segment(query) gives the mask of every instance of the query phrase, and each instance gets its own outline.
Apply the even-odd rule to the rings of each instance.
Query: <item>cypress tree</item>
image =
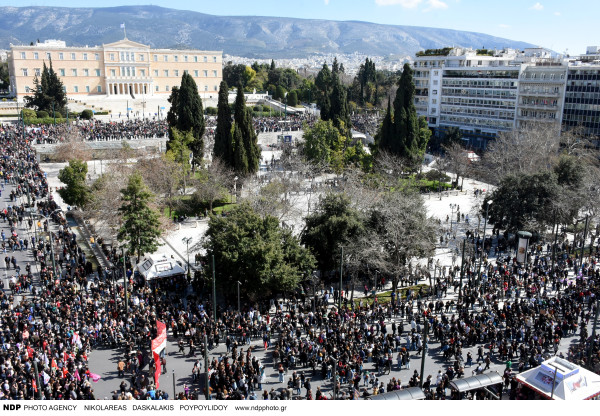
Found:
[[[412,70],[408,64],[405,64],[402,73],[394,102],[394,136],[391,151],[401,157],[412,159],[413,152],[417,150],[419,141],[419,124],[414,101],[415,87],[412,78]]]
[[[235,169],[239,174],[244,176],[250,173],[254,173],[259,169],[260,149],[257,142],[257,136],[253,125],[252,114],[252,110],[246,107],[244,94],[240,84],[238,90],[234,107],[234,125],[233,134]]]
[[[235,165],[233,154],[234,147],[233,145],[231,132],[232,128],[231,114],[231,110],[228,103],[228,87],[226,82],[222,81],[220,85],[217,110],[217,126],[215,130],[214,157],[220,159],[228,166],[233,168]]]
[[[351,125],[347,102],[347,95],[346,90],[342,84],[337,72],[333,72],[332,77],[331,107],[330,116],[335,126],[339,129],[341,134],[347,137],[350,135],[350,127]]]
[[[246,153],[246,149],[244,145],[243,140],[242,132],[239,125],[234,122],[232,129],[232,140],[234,143],[235,148],[234,153],[235,166],[235,170],[239,175],[244,176],[248,174],[248,161]]]
[[[391,106],[390,99],[388,99],[388,104],[386,114],[383,120],[379,134],[379,148],[386,151],[391,152],[391,145],[393,138],[394,128],[391,110]]]
[[[195,140],[190,145],[190,149],[193,155],[192,164],[193,167],[200,165],[204,155],[204,142],[203,137],[205,130],[205,122],[202,101],[198,93],[198,88],[192,76],[185,72],[183,73],[178,100],[178,116],[177,127],[181,132],[191,131]]]

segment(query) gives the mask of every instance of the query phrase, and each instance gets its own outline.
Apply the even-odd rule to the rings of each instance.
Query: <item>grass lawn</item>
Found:
[[[423,284],[418,285],[400,288],[396,291],[400,291],[400,299],[405,300],[409,289],[413,290],[413,293],[418,293],[419,289],[423,287],[423,291],[426,296],[429,292],[429,285]],[[386,304],[391,302],[391,291],[375,293],[379,304]],[[355,306],[358,306],[359,301],[362,300],[364,305],[369,305],[373,304],[374,298],[369,293],[369,297],[365,298],[354,299]]]

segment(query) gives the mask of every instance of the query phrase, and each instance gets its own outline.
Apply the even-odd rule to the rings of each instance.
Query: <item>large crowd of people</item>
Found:
[[[47,179],[39,167],[32,145],[37,137],[30,131],[24,134],[18,126],[0,126],[0,181],[6,208],[2,208],[4,267],[9,279],[0,293],[0,397],[8,399],[95,399],[94,385],[103,369],[90,368],[89,358],[97,347],[113,348],[119,352],[119,387],[115,386],[114,399],[167,399],[168,393],[155,387],[150,343],[157,335],[156,320],[166,323],[170,339],[180,345],[177,354],[163,357],[163,368],[181,355],[196,357],[189,370],[194,382],[176,394],[178,399],[189,399],[206,393],[202,374],[208,370],[209,394],[215,399],[332,399],[358,399],[421,384],[429,400],[454,397],[449,384],[453,379],[487,371],[492,363],[505,365],[506,389],[512,399],[522,395],[513,375],[540,364],[546,357],[557,353],[563,337],[576,335],[577,341],[570,346],[565,358],[598,372],[600,362],[598,335],[593,340],[587,329],[596,312],[600,278],[598,241],[578,263],[568,254],[550,262],[551,248],[533,244],[528,265],[520,264],[510,255],[485,258],[480,276],[475,259],[467,259],[461,288],[458,267],[432,280],[432,291],[397,289],[389,303],[379,302],[375,294],[352,303],[347,288],[322,288],[311,302],[310,296],[295,295],[285,301],[276,298],[271,303],[247,305],[241,310],[218,304],[216,320],[212,316],[213,304],[184,276],[150,284],[134,273],[130,260],[114,248],[106,253],[113,265],[126,264],[124,276],[121,267],[94,269],[65,217],[49,193]],[[413,363],[424,349],[442,361],[438,374],[426,374],[423,381]],[[103,138],[116,134],[107,123],[88,124],[90,135],[99,130]],[[472,244],[487,253],[495,246],[470,235]],[[207,370],[202,363],[205,336],[211,357]],[[400,278],[401,286],[419,278],[411,275]],[[143,132],[144,122],[124,124]],[[267,380],[267,374],[277,374],[277,384]],[[341,295],[342,308],[334,306]],[[451,287],[458,296],[447,296]],[[51,126],[45,133],[56,133]],[[301,293],[312,293],[308,286]]]

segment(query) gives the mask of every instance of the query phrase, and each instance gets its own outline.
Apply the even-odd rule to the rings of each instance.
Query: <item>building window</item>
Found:
[[[198,70],[194,70],[194,76],[197,77],[199,76],[199,71]]]
[[[213,56],[213,62],[215,62],[216,64],[217,60],[217,56]]]
[[[168,55],[164,55],[164,62],[168,62]]]
[[[99,77],[101,74],[100,69],[96,69],[95,71],[95,75]]]
[[[72,69],[72,76],[77,76],[77,69]]]
[[[153,60],[156,62],[158,62],[158,55],[153,55]]]
[[[116,71],[115,69],[111,69],[110,72],[112,77],[115,77],[116,75]]]
[[[109,55],[109,59],[112,61],[115,61],[115,55],[114,53],[110,53]]]
[[[214,91],[218,91],[218,89],[217,85],[214,85]]]
[[[63,76],[64,78],[65,74],[65,69],[63,68],[58,70],[60,71],[59,72],[60,76]]]
[[[437,95],[438,91],[437,90],[433,90],[432,93],[433,95]]]
[[[94,56],[96,61],[98,61],[100,59],[99,54],[100,53],[95,53]]]
[[[189,73],[189,72],[187,69],[183,71],[184,73],[184,74],[188,75]]]
[[[159,87],[157,84],[155,87],[155,91],[158,92],[159,92]]]
[[[40,68],[34,68],[34,73],[36,76],[40,76],[41,75],[41,71]]]
[[[102,92],[102,88],[99,84],[99,86],[97,86],[97,92],[100,93]]]
[[[438,75],[438,71],[436,69],[434,72],[434,76],[437,76]]]
[[[144,77],[145,75],[145,69],[140,69],[139,72],[140,72],[140,76]]]
[[[144,60],[144,56],[145,55],[141,54],[139,56],[139,61],[143,62]]]
[[[168,70],[164,70],[164,76],[167,77],[169,76],[169,71]]]
[[[198,62],[198,56],[194,56],[194,62]]]
[[[34,59],[37,60],[39,59],[39,55],[38,52],[34,52]]]
[[[208,87],[207,84],[204,88],[204,91],[208,91]]]
[[[51,60],[51,52],[46,52],[46,58],[49,60]]]
[[[218,75],[217,74],[217,70],[213,70],[213,77],[217,77]]]
[[[86,87],[86,92],[89,93],[90,91],[90,86],[86,86],[85,89]]]
[[[174,76],[177,77],[179,76],[179,71],[178,70],[174,70]]]
[[[154,70],[154,76],[158,77],[159,75],[159,71],[158,70]]]
[[[168,85],[165,86],[165,91],[169,92],[168,91],[170,90]]]
[[[25,92],[28,93],[30,92],[30,90],[29,86],[25,86]]]
[[[89,71],[88,69],[84,69],[83,71],[83,75],[85,76],[89,76]]]
[[[27,77],[28,75],[28,69],[26,68],[22,68],[22,76]]]
[[[186,55],[184,55],[184,62],[188,62],[188,56]]]
[[[121,61],[125,61],[125,54],[126,53],[122,52],[120,54],[120,59]]]
[[[432,99],[432,104],[435,104],[433,105],[437,104],[437,99]]]
[[[178,62],[178,55],[174,55],[174,61],[177,62]]]
[[[208,70],[204,70],[203,72],[204,76],[203,74],[204,77],[208,77]]]
[[[88,54],[87,53],[83,53],[83,60],[87,60],[88,58]]]
[[[204,62],[208,62],[208,60],[207,56],[204,56],[203,59]]]
[[[78,86],[74,86],[73,89],[74,87],[74,92],[77,93],[78,93]]]
[[[21,59],[26,59],[26,54],[25,52],[21,52],[20,55],[21,55]]]
[[[66,86],[63,85],[62,89],[65,94],[67,91]]]
[[[74,60],[76,59],[76,54],[75,53],[71,53],[71,59]]]
[[[59,60],[63,60],[64,59],[64,55],[61,51],[59,54]]]

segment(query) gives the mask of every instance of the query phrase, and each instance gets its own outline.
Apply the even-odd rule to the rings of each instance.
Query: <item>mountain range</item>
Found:
[[[242,16],[219,16],[153,6],[127,6],[100,8],[33,7],[0,7],[0,48],[8,49],[10,44],[26,44],[47,39],[65,40],[68,46],[90,46],[113,42],[123,38],[123,31],[119,25],[125,22],[128,39],[149,45],[153,48],[191,48],[205,50],[222,50],[225,54],[255,58],[302,58],[312,54],[350,54],[355,52],[372,56],[413,56],[419,50],[452,46],[494,49],[508,47],[519,49],[534,46],[528,43],[496,37],[480,33],[425,27],[386,25],[357,21],[340,21],[278,17]]]

